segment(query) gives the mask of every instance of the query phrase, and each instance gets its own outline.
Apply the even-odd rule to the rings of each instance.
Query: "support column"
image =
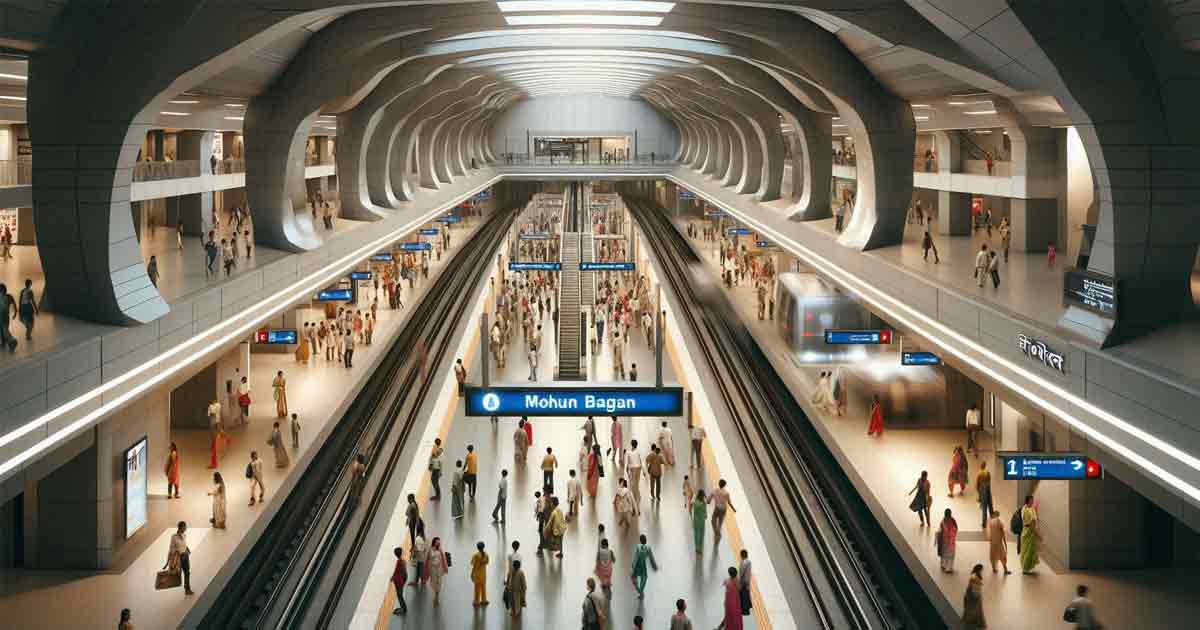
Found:
[[[938,191],[938,202],[937,217],[939,234],[945,236],[969,236],[971,232],[971,194],[945,191]]]
[[[182,222],[184,234],[188,236],[204,236],[206,219],[212,215],[213,203],[213,192],[203,192],[193,194],[183,195],[177,198],[178,202],[178,207],[176,220]]]

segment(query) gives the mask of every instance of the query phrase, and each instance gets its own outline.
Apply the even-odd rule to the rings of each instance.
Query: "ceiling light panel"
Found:
[[[598,14],[539,14],[535,15],[508,15],[504,17],[509,26],[579,25],[604,26],[632,26],[655,27],[661,24],[663,17],[657,16]]]
[[[465,33],[444,38],[436,41],[451,41],[514,35],[595,35],[599,34],[608,35],[649,35],[710,42],[718,41],[701,35],[679,31],[656,29],[639,29],[608,27],[580,27],[562,26],[560,27],[530,28],[515,28],[504,30],[494,30]]]
[[[603,58],[623,60],[629,58],[643,58],[673,61],[689,64],[699,64],[699,59],[666,53],[637,50],[629,50],[614,48],[539,48],[501,52],[485,53],[461,59],[463,65],[483,61],[537,57],[538,61],[585,60],[593,60]]]
[[[575,1],[553,0],[515,0],[513,1],[498,1],[497,5],[502,12],[562,11],[567,10],[597,12],[626,12],[669,13],[676,3],[636,0],[579,0]]]

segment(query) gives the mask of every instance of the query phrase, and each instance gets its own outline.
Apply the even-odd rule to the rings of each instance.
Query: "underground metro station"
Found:
[[[0,0],[0,452],[0,617],[4,630],[657,628],[747,630],[1168,629],[1194,626],[1200,573],[1200,227],[1200,6],[1184,0],[810,0],[194,1]]]

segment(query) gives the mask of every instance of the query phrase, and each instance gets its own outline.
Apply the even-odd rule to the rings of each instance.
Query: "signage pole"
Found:
[[[693,405],[693,392],[687,391],[685,394],[685,410],[687,421],[687,425],[689,429],[695,426],[694,410]]]
[[[486,308],[480,319],[480,327],[481,341],[480,345],[481,369],[481,387],[488,388],[490,384],[489,371],[489,356],[490,342],[488,322]]]
[[[663,340],[662,317],[662,312],[660,309],[655,318],[655,349],[656,371],[656,387],[663,388]]]

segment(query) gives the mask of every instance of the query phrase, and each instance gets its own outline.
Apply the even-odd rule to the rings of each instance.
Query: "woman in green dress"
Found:
[[[1032,495],[1027,495],[1021,512],[1022,527],[1020,537],[1019,549],[1021,566],[1024,574],[1030,574],[1039,561],[1038,554],[1038,547],[1041,541],[1040,523]]]
[[[463,464],[462,460],[457,460],[455,471],[452,478],[451,493],[452,500],[451,505],[453,519],[457,520],[463,518],[465,509],[464,506],[464,490],[465,486],[464,481]]]
[[[703,489],[699,489],[691,507],[694,538],[695,547],[697,555],[701,555],[702,551],[707,521],[707,505]]]

